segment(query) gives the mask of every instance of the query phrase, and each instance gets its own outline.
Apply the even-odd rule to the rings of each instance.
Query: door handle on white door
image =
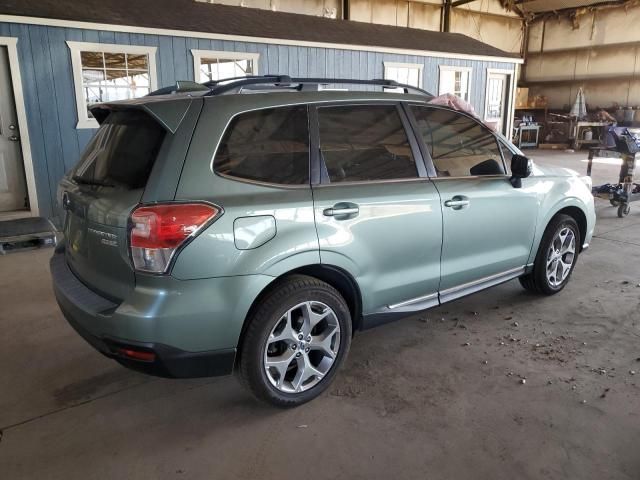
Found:
[[[353,216],[359,214],[359,207],[354,204],[342,202],[335,205],[331,208],[323,209],[323,215],[333,217]]]
[[[468,206],[469,206],[470,202],[466,197],[460,196],[456,196],[451,199],[444,202],[444,205],[447,207],[453,208],[457,210],[464,208]]]

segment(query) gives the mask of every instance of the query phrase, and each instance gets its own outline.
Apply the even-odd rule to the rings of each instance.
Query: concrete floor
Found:
[[[316,401],[294,410],[279,411],[253,401],[232,377],[182,381],[157,379],[128,371],[93,351],[63,320],[51,292],[47,262],[52,250],[17,253],[0,258],[0,429],[0,479],[210,478],[221,479],[289,478],[358,479],[386,478],[597,479],[640,479],[640,270],[640,204],[622,221],[606,202],[598,201],[598,231],[590,250],[581,257],[569,287],[556,297],[542,298],[528,294],[514,281],[408,319],[357,335],[349,359],[329,391]],[[584,154],[533,153],[539,163],[563,164],[584,171]],[[618,167],[599,163],[594,173],[597,181],[615,180]]]

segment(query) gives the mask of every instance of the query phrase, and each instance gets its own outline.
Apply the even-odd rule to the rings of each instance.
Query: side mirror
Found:
[[[515,154],[512,158],[511,165],[512,176],[509,180],[514,188],[521,188],[522,184],[521,179],[529,177],[532,171],[532,161],[528,158],[522,155]]]

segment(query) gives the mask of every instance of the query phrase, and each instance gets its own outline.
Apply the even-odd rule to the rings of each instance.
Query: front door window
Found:
[[[419,131],[429,150],[438,177],[459,177],[493,175],[505,175],[505,168],[501,152],[494,135],[484,126],[472,118],[450,110],[433,108],[414,107],[413,111],[416,119]]]

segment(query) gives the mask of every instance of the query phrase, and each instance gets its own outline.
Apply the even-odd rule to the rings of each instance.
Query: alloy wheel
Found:
[[[558,232],[551,243],[548,251],[546,269],[547,280],[552,287],[557,288],[564,282],[570,273],[576,257],[576,238],[572,229],[565,227]]]
[[[326,304],[316,301],[306,301],[287,310],[278,321],[268,336],[264,350],[264,368],[270,383],[279,390],[286,393],[297,393],[305,391],[318,384],[333,366],[340,347],[340,326],[335,312]]]

